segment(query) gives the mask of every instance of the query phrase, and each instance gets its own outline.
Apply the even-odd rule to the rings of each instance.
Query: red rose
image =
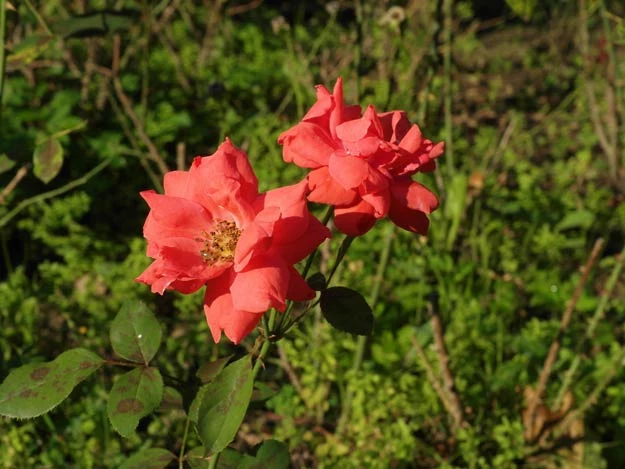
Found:
[[[307,210],[305,196],[307,188],[305,182],[259,194],[257,179],[244,152],[238,149],[227,139],[212,156],[195,158],[189,171],[173,171],[165,174],[165,195],[149,191],[140,193],[151,208],[144,226],[144,236],[148,241],[147,254],[155,260],[136,280],[152,286],[152,291],[162,294],[167,288],[189,294],[207,285],[204,303],[205,315],[215,341],[219,341],[222,329],[229,339],[238,344],[255,327],[264,312],[272,308],[284,312],[287,299],[301,301],[313,298],[315,294],[293,266],[312,252],[331,233]]]
[[[404,111],[377,113],[373,106],[369,106],[362,116],[360,106],[344,106],[342,81],[339,77],[331,94],[324,86],[317,86],[317,101],[308,112],[300,123],[280,135],[278,142],[283,145],[283,157],[286,162],[292,162],[301,167],[312,169],[307,178],[310,192],[308,196],[309,201],[335,205],[335,224],[340,231],[351,236],[362,235],[372,228],[376,220],[387,215],[397,225],[407,230],[423,234],[427,233],[429,222],[426,216],[438,207],[438,199],[427,188],[411,179],[416,172],[429,172],[435,169],[435,158],[443,153],[444,143],[435,144],[430,140],[423,138],[419,126],[410,123]]]

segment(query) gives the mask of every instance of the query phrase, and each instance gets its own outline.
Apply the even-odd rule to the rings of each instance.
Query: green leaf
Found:
[[[166,449],[158,448],[149,448],[136,453],[119,466],[119,469],[162,469],[168,466],[168,464],[176,458],[176,456]]]
[[[372,331],[374,320],[371,307],[367,303],[363,296],[356,291],[345,287],[331,287],[321,292],[320,305],[323,315],[330,324],[337,329],[359,335],[369,335]]]
[[[9,158],[8,158],[6,154],[0,154],[0,174],[1,174],[11,169],[11,168],[15,166],[15,162]]]
[[[216,465],[217,469],[288,469],[290,466],[290,458],[287,444],[275,440],[267,440],[261,444],[257,451],[255,456],[241,453],[230,448],[226,448],[220,455]],[[187,461],[193,469],[208,469],[211,457],[206,455],[206,448],[200,447],[190,451],[187,455]]]
[[[320,291],[324,290],[327,286],[326,278],[322,273],[318,272],[309,277],[306,281],[309,287],[316,291]]]
[[[189,451],[185,456],[185,461],[189,464],[192,469],[208,469],[210,464],[211,456],[205,456],[207,452],[204,447],[196,447]],[[240,456],[240,454],[233,450],[227,449],[220,454],[217,466],[219,468],[221,467],[220,464],[222,458],[227,457],[226,454],[232,451]]]
[[[127,29],[134,24],[138,16],[138,12],[128,10],[120,12],[111,10],[103,10],[105,11],[93,12],[84,15],[74,16],[67,19],[61,20],[51,25],[51,29],[55,34],[63,36],[64,38],[75,37],[101,36],[116,31]]]
[[[133,300],[124,303],[111,325],[110,332],[110,338],[113,349],[119,356],[133,362],[148,364],[157,352],[161,342],[162,332],[159,322],[145,304],[139,301]]]
[[[182,396],[180,392],[174,388],[169,386],[165,386],[163,390],[163,397],[161,402],[159,406],[159,411],[164,411],[179,410],[183,408],[183,400]]]
[[[251,400],[257,402],[266,400],[274,396],[279,392],[275,389],[264,383],[260,382],[256,382],[254,385],[254,389],[252,395]]]
[[[271,439],[263,442],[253,459],[244,458],[244,460],[240,466],[241,469],[288,469],[290,466],[290,457],[288,447],[285,443]]]
[[[65,125],[69,124],[70,125],[55,132],[50,138],[59,138],[69,134],[76,131],[83,130],[87,125],[87,121],[71,116],[70,116],[65,120],[68,120],[71,122],[64,122]],[[72,120],[76,120],[73,123]]]
[[[42,363],[28,364],[12,371],[0,386],[0,415],[13,418],[32,418],[48,412],[68,397],[74,387],[94,372],[104,363],[103,359],[88,350],[79,348],[66,351],[50,362]]]
[[[587,210],[577,210],[577,211],[569,213],[555,226],[555,231],[561,231],[574,228],[588,229],[593,223],[595,219],[595,215],[591,212]]]
[[[506,0],[506,2],[514,14],[522,18],[524,21],[528,22],[531,18],[536,7],[538,3],[538,0]]]
[[[211,454],[221,451],[233,440],[242,422],[251,398],[253,386],[253,379],[250,356],[247,356],[229,365],[210,383],[202,387],[191,406],[189,417],[196,422],[199,435],[207,451]]]
[[[216,465],[217,469],[288,469],[290,466],[290,457],[287,445],[277,440],[266,440],[260,446],[256,452],[255,456],[241,453],[230,448],[226,448],[220,455]],[[192,450],[186,455],[186,460],[193,469],[208,469],[211,457],[205,455],[207,451],[203,446]]]
[[[47,35],[33,34],[25,38],[16,45],[11,53],[7,58],[7,66],[14,67],[28,64],[39,57],[50,45],[54,36]]]
[[[141,418],[149,414],[159,406],[163,396],[163,381],[158,369],[151,367],[139,367],[120,376],[114,384],[111,390],[107,406],[107,413],[112,425],[118,433],[124,437],[128,437],[133,433]]]
[[[196,377],[198,377],[203,383],[207,383],[216,377],[222,370],[232,357],[234,355],[228,355],[230,356],[223,357],[211,362],[206,363],[202,364],[196,373]]]
[[[455,243],[465,209],[468,187],[468,178],[463,174],[456,174],[452,179],[448,187],[447,196],[444,209],[445,215],[451,222],[447,238],[447,248],[451,249]]]
[[[63,148],[57,139],[53,138],[48,138],[36,146],[33,156],[33,162],[34,164],[33,171],[36,177],[46,184],[52,180],[59,172],[63,163]]]

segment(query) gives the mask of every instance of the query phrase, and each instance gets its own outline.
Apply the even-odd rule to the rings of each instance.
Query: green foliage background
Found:
[[[427,239],[396,230],[384,221],[353,244],[336,282],[369,293],[377,282],[382,249],[390,243],[390,259],[375,308],[375,329],[358,364],[356,338],[332,329],[317,313],[301,323],[269,358],[263,377],[278,393],[252,408],[234,446],[244,450],[272,437],[289,443],[293,467],[347,468],[476,467],[623,467],[625,463],[625,389],[622,363],[625,284],[619,278],[591,337],[586,334],[625,241],[624,137],[625,16],[618,2],[511,2],[327,1],[295,2],[49,0],[40,2],[11,2],[18,11],[7,11],[7,61],[2,103],[0,150],[17,165],[0,175],[0,188],[7,186],[18,168],[31,163],[36,146],[46,137],[57,136],[65,155],[60,173],[46,185],[29,172],[0,204],[0,379],[22,364],[50,360],[70,346],[108,354],[108,325],[126,298],[144,299],[165,325],[164,344],[156,359],[161,370],[183,379],[192,375],[203,362],[234,351],[231,345],[214,346],[201,310],[202,295],[154,295],[133,280],[149,263],[140,231],[148,209],[137,193],[161,184],[157,153],[169,169],[188,167],[194,155],[210,154],[227,135],[249,154],[263,190],[299,180],[304,171],[283,162],[276,136],[301,118],[314,99],[314,84],[332,85],[339,75],[344,78],[347,101],[405,110],[429,138],[448,142],[436,174],[418,179],[436,191],[441,200]],[[82,384],[63,405],[38,420],[0,420],[0,467],[116,467],[140,448],[158,446],[178,451],[184,424],[183,412],[164,408],[141,422],[137,433],[125,440],[116,435],[106,419],[107,392],[112,384],[112,371]],[[550,403],[569,388],[576,408],[601,391],[577,422],[582,428],[580,443],[540,449],[524,442],[524,389],[534,385],[596,238],[606,241],[577,305],[547,387],[547,411],[557,413]],[[441,372],[429,318],[434,310],[442,319],[449,362],[467,426],[456,430],[427,375],[424,357],[438,379]],[[134,11],[134,20],[109,23],[113,31],[87,30],[68,38],[67,20],[85,12]],[[63,191],[105,160],[109,164],[82,184]],[[444,61],[447,32],[452,33],[451,68]],[[600,138],[602,128],[617,155],[614,163]],[[340,239],[322,257],[320,269],[325,270]],[[578,368],[568,386],[563,378],[574,362]],[[39,195],[58,189],[61,194],[43,200]],[[588,38],[580,39],[580,23],[588,27]],[[15,217],[10,211],[34,197]],[[252,349],[254,337],[240,347]]]

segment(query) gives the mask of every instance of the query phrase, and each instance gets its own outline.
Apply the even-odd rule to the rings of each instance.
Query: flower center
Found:
[[[231,221],[219,220],[210,232],[203,231],[201,237],[196,240],[202,243],[200,253],[204,262],[208,264],[224,263],[233,262],[236,246],[241,234],[241,230],[236,226],[235,222]]]

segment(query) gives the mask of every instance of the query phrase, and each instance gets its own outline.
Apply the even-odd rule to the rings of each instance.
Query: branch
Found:
[[[444,388],[451,406],[450,412],[454,420],[456,427],[460,428],[468,426],[463,415],[462,405],[455,390],[454,380],[449,367],[449,358],[445,346],[442,327],[439,315],[433,311],[431,321],[433,332],[435,348],[438,358],[442,373]]]
[[[560,347],[562,338],[567,328],[578,301],[582,293],[590,272],[603,246],[604,240],[600,237],[596,242],[583,268],[581,277],[562,317],[558,333],[552,342],[542,369],[536,389],[528,403],[527,409],[528,423],[528,428],[533,428],[536,416],[537,409],[542,400],[543,395]]]
[[[16,173],[12,179],[4,189],[0,193],[0,204],[4,204],[6,198],[16,187],[19,183],[26,175],[30,166],[29,164],[28,164],[21,167]]]
[[[0,220],[0,228],[4,226],[20,212],[32,204],[46,200],[62,194],[86,183],[90,179],[106,167],[111,162],[111,158],[103,161],[83,176],[59,188],[43,193],[37,195],[22,201],[12,210],[2,218]]]
[[[447,395],[443,389],[430,364],[421,345],[413,335],[411,339],[417,353],[424,367],[428,381],[436,393],[446,410],[452,417],[454,424],[454,431],[457,430],[456,418],[454,414],[453,406],[449,400]]]
[[[146,132],[144,124],[135,112],[132,104],[129,98],[124,92],[119,76],[120,37],[116,34],[114,42],[114,48],[112,66],[112,76],[114,88],[117,98],[125,112],[133,123],[136,129],[138,135],[148,149],[150,159],[156,163],[162,175],[166,174],[169,170],[163,158],[154,144]]]

